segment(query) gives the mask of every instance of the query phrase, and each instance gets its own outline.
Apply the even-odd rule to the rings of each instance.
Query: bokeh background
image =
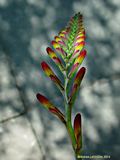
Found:
[[[40,67],[40,62],[45,59],[56,71],[56,67],[51,62],[46,53],[46,47],[50,46],[50,42],[59,31],[61,29],[66,25],[70,17],[79,11],[83,14],[87,37],[86,42],[86,47],[88,54],[86,59],[83,65],[87,67],[87,72],[81,87],[79,95],[74,108],[73,118],[77,111],[82,112],[83,121],[84,149],[85,155],[107,155],[111,156],[111,160],[120,160],[120,0],[0,0],[0,160],[74,160],[73,152],[70,143],[68,136],[64,127],[61,123],[38,103],[35,96],[37,92],[41,92],[51,99],[51,100],[63,110],[63,100],[61,95],[57,90],[55,86],[43,73]]]

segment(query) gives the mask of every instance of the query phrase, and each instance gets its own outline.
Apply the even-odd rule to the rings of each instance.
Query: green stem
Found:
[[[67,93],[67,86],[69,79],[68,75],[67,74],[67,66],[66,64],[66,69],[64,73],[65,82],[64,83],[64,98],[65,104],[66,118],[66,127],[71,140],[72,145],[75,155],[76,160],[82,160],[79,156],[82,154],[78,153],[80,152],[76,150],[76,140],[73,127],[72,124],[71,116],[72,112],[72,107],[70,103],[69,105],[69,101]]]
[[[76,141],[74,131],[72,126],[71,115],[71,108],[68,103],[67,87],[68,81],[69,80],[67,74],[67,66],[66,69],[64,76],[65,76],[64,93],[65,107],[66,112],[66,116],[67,126],[66,124],[68,132],[71,140],[74,151],[75,151]]]

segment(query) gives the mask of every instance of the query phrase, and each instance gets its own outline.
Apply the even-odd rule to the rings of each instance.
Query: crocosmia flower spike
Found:
[[[80,113],[77,113],[74,120],[74,124],[72,124],[72,112],[81,84],[81,83],[86,72],[86,68],[85,67],[81,67],[82,63],[85,58],[87,54],[87,52],[85,48],[85,38],[86,40],[85,30],[83,22],[83,18],[82,14],[78,13],[71,17],[71,18],[69,22],[53,39],[51,43],[53,47],[47,47],[46,50],[48,54],[49,58],[51,58],[53,63],[55,64],[55,67],[58,67],[61,73],[62,79],[58,79],[58,74],[54,72],[54,71],[49,65],[49,64],[44,61],[41,64],[42,69],[46,75],[46,76],[50,78],[58,88],[64,100],[64,103],[60,105],[64,113],[61,112],[59,107],[55,107],[57,106],[47,98],[41,94],[39,93],[36,95],[39,102],[47,109],[53,114],[57,116],[64,125],[67,131],[70,138],[73,149],[75,153],[75,156],[76,160],[78,160],[78,156],[80,156],[82,147],[82,118]]]

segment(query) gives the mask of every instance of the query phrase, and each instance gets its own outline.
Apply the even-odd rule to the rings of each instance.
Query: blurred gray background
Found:
[[[70,17],[79,11],[83,14],[87,37],[86,42],[86,46],[88,54],[84,62],[83,66],[86,66],[87,72],[81,87],[79,95],[74,108],[73,119],[76,112],[81,112],[83,119],[84,153],[87,155],[107,155],[111,156],[111,160],[120,160],[120,75],[120,0],[37,0],[0,0],[0,160],[74,160],[73,152],[70,143],[68,136],[64,127],[61,123],[38,103],[35,96],[37,92],[41,92],[48,97],[63,110],[63,100],[61,94],[57,90],[55,86],[43,73],[40,67],[40,61],[45,60],[56,70],[55,66],[51,62],[46,53],[46,47],[50,46],[50,42],[54,37],[67,23]]]

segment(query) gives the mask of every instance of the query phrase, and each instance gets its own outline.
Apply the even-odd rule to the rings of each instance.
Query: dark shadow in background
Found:
[[[3,51],[10,60],[10,64],[14,70],[15,76],[18,82],[22,94],[24,95],[25,101],[28,101],[30,97],[28,97],[30,91],[34,92],[33,96],[39,91],[41,91],[48,97],[57,104],[63,104],[63,100],[60,93],[57,90],[52,83],[50,83],[46,77],[42,74],[40,67],[40,61],[45,58],[48,62],[49,60],[44,53],[41,57],[37,55],[39,59],[35,59],[30,49],[32,38],[39,37],[42,42],[42,37],[44,37],[43,42],[39,44],[39,49],[44,43],[45,38],[45,42],[50,44],[51,39],[50,38],[49,33],[52,29],[58,31],[65,26],[70,17],[74,13],[73,8],[73,3],[78,1],[71,0],[61,1],[40,1],[38,6],[33,4],[28,1],[23,0],[19,1],[14,1],[10,0],[5,6],[0,6],[0,16],[1,24],[0,31],[1,33],[0,44]],[[104,17],[100,15],[98,9],[93,9],[92,2],[89,6],[86,1],[81,1],[81,5],[87,5],[91,10],[93,17],[92,21],[98,22],[101,27],[109,33],[103,40],[96,36],[92,38],[92,34],[89,36],[89,26],[87,26],[88,31],[87,36],[87,41],[91,47],[91,49],[88,48],[88,53],[94,53],[93,55],[88,54],[87,63],[88,68],[87,79],[90,85],[95,81],[103,78],[108,79],[114,75],[120,75],[120,72],[114,71],[112,65],[111,60],[113,56],[117,58],[119,51],[115,49],[115,44],[120,37],[120,33],[116,32],[115,34],[108,26],[108,22]],[[84,138],[86,144],[87,154],[111,155],[113,159],[118,160],[119,154],[118,150],[114,148],[119,145],[120,140],[118,132],[119,128],[113,128],[109,134],[105,135],[103,131],[96,125],[96,130],[98,131],[100,139],[100,143],[93,146],[91,140],[87,137]],[[51,151],[51,147],[49,143],[49,138],[47,132],[50,132],[52,123],[57,120],[53,116],[49,115],[49,114],[46,110],[41,108],[38,114],[39,114],[44,127],[44,132],[42,136],[45,150],[47,150],[46,157],[49,157],[49,159],[55,160],[53,156],[53,151]],[[102,1],[103,6],[104,6],[113,13],[120,9],[120,6],[115,6],[108,1]],[[113,104],[115,103],[114,98],[119,96],[120,92],[119,88],[117,91],[113,84],[108,81],[111,92],[111,98],[113,98]],[[55,143],[60,145],[57,147],[63,147],[61,148],[67,147],[68,140],[65,134],[64,138]],[[90,107],[89,106],[82,110],[81,110],[85,117],[90,121],[93,117],[90,111],[86,109]],[[38,17],[38,23],[40,28],[35,29],[31,22],[32,17]],[[102,55],[102,48],[106,48],[106,45],[109,49],[109,55],[106,56]],[[39,75],[34,72],[40,70],[40,79],[38,76],[35,80],[29,77],[32,71],[35,77]],[[19,75],[21,72],[23,75],[23,82],[19,84]],[[27,107],[28,111],[28,117],[32,124],[32,114],[29,114],[29,110]],[[99,99],[103,100],[104,95],[95,94]],[[85,12],[85,16],[84,16],[86,23],[90,21]],[[0,106],[0,111],[6,106],[1,103]],[[3,148],[1,154],[5,154],[5,148]],[[34,107],[37,107],[39,105],[34,102]],[[86,104],[85,104],[82,101],[83,109]],[[49,14],[53,15],[53,20],[51,15],[49,19]],[[48,82],[50,87],[48,90]],[[11,102],[6,101],[7,104]],[[14,110],[13,106],[10,107]],[[48,24],[52,22],[52,24]],[[56,97],[60,97],[59,99]],[[38,78],[38,81],[36,80]]]

